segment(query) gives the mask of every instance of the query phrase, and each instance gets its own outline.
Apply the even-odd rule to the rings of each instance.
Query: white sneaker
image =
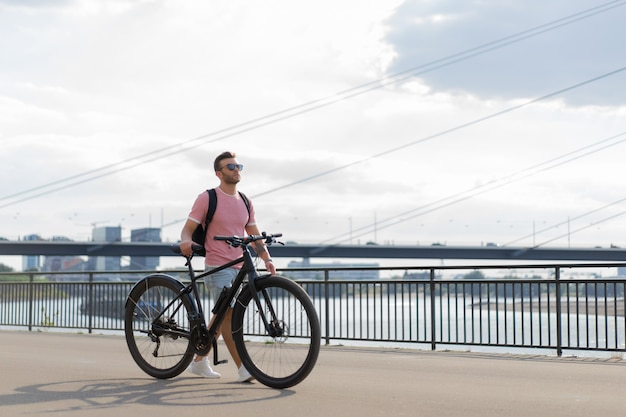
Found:
[[[254,377],[250,375],[250,373],[246,370],[244,366],[242,365],[238,370],[238,378],[235,382],[249,382],[255,379]]]
[[[217,379],[221,377],[220,374],[212,370],[212,369],[207,358],[203,358],[202,360],[198,361],[193,360],[188,368],[188,372],[189,371],[196,375],[211,379]]]

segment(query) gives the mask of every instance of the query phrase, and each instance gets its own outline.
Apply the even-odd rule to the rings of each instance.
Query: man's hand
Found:
[[[271,259],[267,259],[269,260],[265,261],[265,266],[267,270],[270,274],[275,275],[276,273],[276,268]]]
[[[188,258],[192,255],[192,248],[193,242],[190,240],[180,241],[180,248],[182,255]]]

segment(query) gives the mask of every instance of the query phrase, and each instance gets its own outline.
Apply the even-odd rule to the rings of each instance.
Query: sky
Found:
[[[0,236],[13,240],[35,233],[47,239],[62,235],[78,241],[90,240],[92,226],[122,226],[125,240],[136,227],[162,227],[163,241],[176,241],[195,196],[218,183],[211,162],[221,151],[232,150],[245,167],[239,188],[253,200],[260,230],[283,233],[285,240],[302,243],[428,245],[432,244],[585,247],[626,246],[626,193],[623,186],[626,132],[626,1],[578,0],[479,1],[429,0],[296,2],[283,0],[261,2],[184,0],[0,0]]]

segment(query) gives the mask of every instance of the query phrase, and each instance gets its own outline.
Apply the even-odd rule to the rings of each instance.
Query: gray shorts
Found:
[[[217,301],[221,292],[224,287],[231,287],[232,283],[239,271],[239,269],[232,268],[228,268],[223,270],[207,276],[204,279],[205,285],[214,303]],[[204,271],[208,271],[216,267],[210,266],[206,266]]]

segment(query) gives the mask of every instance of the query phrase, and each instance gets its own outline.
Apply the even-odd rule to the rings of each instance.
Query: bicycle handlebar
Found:
[[[271,245],[273,243],[280,243],[276,239],[282,236],[282,233],[270,234],[264,232],[260,235],[250,235],[245,237],[233,236],[215,236],[213,240],[223,241],[227,242],[230,246],[235,247],[245,246],[256,241],[264,240],[267,245]],[[198,255],[202,254],[203,246],[194,242],[192,245],[192,250],[194,254]],[[181,255],[180,245],[178,244],[174,244],[170,247],[173,252]]]
[[[260,235],[250,235],[245,237],[233,236],[215,236],[213,240],[223,241],[227,242],[230,246],[234,247],[245,246],[251,243],[258,241],[264,240],[266,244],[270,245],[277,242],[276,239],[282,236],[282,233],[272,234],[267,234],[264,232]]]

